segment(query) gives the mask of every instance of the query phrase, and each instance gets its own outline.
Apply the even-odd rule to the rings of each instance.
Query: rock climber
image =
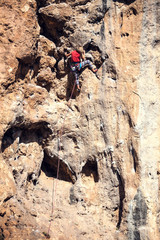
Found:
[[[92,70],[92,72],[96,73],[98,69],[97,69],[95,65],[94,66],[90,60],[85,60],[85,52],[83,48],[84,47],[77,47],[79,48],[75,48],[77,49],[69,53],[65,53],[65,55],[68,59],[69,56],[71,56],[71,60],[70,65],[72,73],[73,72],[75,79],[77,87],[77,90],[80,91],[79,81],[79,77],[81,69],[87,66]]]

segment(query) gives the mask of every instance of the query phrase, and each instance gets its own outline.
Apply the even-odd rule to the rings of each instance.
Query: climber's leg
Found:
[[[88,66],[93,72],[97,72],[97,69],[95,65],[94,66],[90,60],[84,60],[86,61],[82,61],[81,64],[82,68],[85,68],[83,67]]]
[[[80,90],[79,81],[79,75],[78,71],[74,71],[73,74],[74,72],[75,82],[76,80],[77,89]]]

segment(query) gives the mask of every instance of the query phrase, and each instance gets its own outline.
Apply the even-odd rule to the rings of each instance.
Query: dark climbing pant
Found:
[[[87,66],[92,70],[94,67],[94,66],[90,60],[86,60],[81,62],[75,67],[75,69],[74,71],[72,67],[72,70],[75,77],[76,84],[79,85],[79,77],[81,68],[83,68]],[[80,63],[80,67],[79,65]]]

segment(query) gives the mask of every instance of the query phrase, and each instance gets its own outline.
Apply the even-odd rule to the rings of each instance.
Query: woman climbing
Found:
[[[93,73],[97,72],[98,69],[94,66],[90,60],[85,60],[85,52],[83,48],[84,47],[78,47],[77,49],[67,54],[66,52],[65,55],[67,57],[71,56],[71,62],[70,64],[71,70],[73,73],[74,74],[77,87],[78,91],[80,91],[79,81],[79,77],[81,69],[87,66],[91,69]]]

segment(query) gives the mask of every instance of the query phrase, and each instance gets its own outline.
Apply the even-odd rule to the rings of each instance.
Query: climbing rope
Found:
[[[44,235],[48,238],[50,238],[49,232],[50,234],[51,225],[53,218],[54,209],[55,205],[55,199],[57,187],[57,182],[59,181],[57,181],[59,177],[60,161],[60,156],[59,152],[60,152],[62,148],[61,147],[61,141],[63,133],[64,127],[64,123],[67,115],[69,111],[69,107],[64,117],[62,126],[61,130],[58,133],[57,143],[58,155],[58,161],[56,177],[55,186],[54,185],[54,178],[53,180],[52,197],[52,203],[51,218],[50,223],[49,225],[47,234]],[[76,83],[76,81],[74,81],[74,83],[71,94],[69,98],[68,102],[70,101],[73,95],[75,89]]]
[[[60,154],[59,154],[62,149],[61,146],[61,141],[64,130],[64,123],[70,108],[69,109],[70,104],[69,106],[68,104],[68,109],[65,115],[64,116],[62,126],[60,130],[57,135],[58,138],[57,139],[58,156],[58,161],[56,177],[55,184],[54,183],[54,178],[53,180],[52,197],[52,202],[51,219],[49,225],[47,234],[44,235],[48,238],[50,238],[49,232],[50,234],[51,225],[53,220],[53,216],[55,205],[55,199],[57,187],[57,182],[59,181],[57,181],[59,177],[60,161]],[[74,83],[71,93],[70,97],[69,98],[68,103],[70,103],[70,101],[73,96],[73,95],[75,88],[76,84],[76,80],[75,79]],[[81,114],[81,108],[80,110],[80,116]]]

